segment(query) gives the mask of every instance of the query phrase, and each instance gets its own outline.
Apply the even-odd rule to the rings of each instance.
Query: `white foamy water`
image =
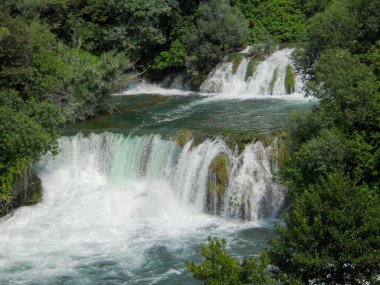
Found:
[[[293,64],[291,57],[293,49],[287,48],[276,51],[258,65],[254,73],[250,78],[245,78],[250,61],[255,59],[248,57],[244,57],[234,74],[232,70],[232,62],[227,62],[221,63],[213,70],[205,81],[200,85],[200,92],[190,91],[188,84],[184,83],[183,75],[177,75],[167,89],[159,84],[149,82],[145,80],[136,82],[130,85],[127,90],[117,95],[130,95],[153,94],[168,96],[176,96],[180,95],[184,96],[191,95],[206,97],[205,102],[212,98],[212,100],[231,100],[274,99],[304,101],[311,99],[306,99],[302,90],[302,83],[299,76],[296,76],[296,81],[294,93],[287,94],[285,85],[286,67]],[[246,49],[240,53],[246,55],[248,50]],[[273,78],[276,72],[275,81]]]
[[[152,94],[167,96],[180,95],[189,95],[193,93],[195,93],[188,90],[179,89],[175,88],[165,88],[163,87],[159,84],[151,83],[145,80],[141,80],[134,83],[129,86],[126,91],[123,91],[123,92],[119,94],[115,94],[115,96],[131,95]]]
[[[253,75],[246,80],[246,72],[251,58],[244,58],[240,64],[235,74],[232,71],[232,62],[226,62],[221,64],[211,73],[206,81],[200,87],[201,92],[243,95],[273,95],[278,96],[287,95],[285,84],[286,67],[292,64],[291,56],[293,49],[286,48],[275,52],[258,65]],[[297,97],[302,97],[301,90],[301,82],[297,77],[294,95],[295,93]],[[271,84],[276,69],[277,74],[272,89]]]
[[[225,235],[238,229],[251,228],[259,225],[261,221],[275,216],[283,199],[282,190],[272,182],[273,167],[269,158],[272,147],[266,148],[259,142],[248,145],[240,155],[234,153],[220,140],[207,140],[195,147],[190,141],[181,149],[172,141],[165,140],[156,135],[133,137],[107,133],[97,135],[66,137],[60,138],[60,154],[53,159],[47,158],[39,164],[39,173],[44,189],[43,201],[35,206],[19,208],[12,217],[0,219],[0,284],[52,284],[65,283],[65,275],[70,280],[82,280],[76,284],[99,284],[103,284],[100,277],[128,281],[132,284],[153,284],[153,280],[169,274],[179,274],[177,268],[161,274],[140,273],[151,262],[157,262],[153,268],[159,267],[160,261],[151,253],[153,249],[160,251],[160,245],[170,252],[180,253],[190,241],[196,244],[204,241],[208,234]],[[208,169],[213,159],[222,152],[230,159],[229,171],[230,181],[221,210],[221,217],[206,214],[207,202]],[[236,220],[249,220],[243,223]]]

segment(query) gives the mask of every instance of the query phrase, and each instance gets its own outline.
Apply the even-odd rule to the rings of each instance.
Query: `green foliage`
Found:
[[[132,54],[134,59],[149,55],[150,51],[156,47],[166,43],[167,36],[173,9],[177,7],[177,1],[163,0],[142,0],[120,1],[108,1],[104,0],[90,1],[62,0],[64,1],[51,0],[35,1],[20,1],[14,0],[7,3],[7,6],[28,18],[39,19],[49,23],[52,28],[54,33],[67,44],[74,48],[81,48],[94,53],[99,54],[106,51],[115,50],[121,52],[127,51]]]
[[[25,102],[18,96],[17,92],[11,91],[0,92],[0,102],[1,100],[0,114],[0,201],[10,201],[12,197],[12,191],[15,180],[21,173],[24,169],[28,167],[47,151],[54,150],[55,142],[59,134],[59,126],[63,123],[63,118],[57,107],[46,102]]]
[[[380,237],[379,233],[380,225],[380,201],[378,196],[374,196],[364,187],[355,187],[348,178],[339,174],[331,174],[325,179],[321,179],[321,183],[310,187],[307,191],[295,197],[292,213],[285,217],[286,226],[277,226],[276,237],[270,241],[269,256],[272,264],[276,266],[279,276],[300,280],[304,284],[309,284],[309,280],[313,280],[317,284],[362,284],[366,282],[370,284],[375,284],[380,268]],[[291,282],[283,282],[287,284],[295,284]]]
[[[316,135],[322,127],[328,127],[332,126],[325,121],[320,121],[320,117],[314,113],[303,111],[296,111],[291,114],[287,120],[285,125],[285,129],[288,135],[287,144],[287,148],[292,152],[297,151],[301,146],[305,142]]]
[[[376,79],[371,69],[364,64],[360,63],[358,59],[351,55],[347,50],[326,50],[320,57],[314,69],[314,78],[309,83],[309,90],[312,95],[323,100],[322,106],[331,109],[335,109],[337,112],[331,115],[340,127],[346,125],[349,129],[353,126],[369,128],[377,126],[376,118],[379,113],[378,107],[379,99],[377,88]]]
[[[318,54],[322,51],[328,48],[340,48],[353,49],[358,32],[359,34],[358,27],[359,24],[356,18],[350,12],[345,2],[343,1],[336,1],[326,9],[323,13],[317,14],[311,19],[310,27],[309,40],[307,51],[313,59],[317,58]]]
[[[297,0],[299,6],[306,16],[310,17],[314,15],[319,12],[321,12],[333,1],[331,0]]]
[[[162,70],[172,68],[181,68],[185,66],[185,64],[187,56],[187,50],[185,45],[178,39],[173,42],[172,42],[171,46],[168,51],[164,51],[159,54],[155,57],[154,62],[151,67],[152,69],[157,70]]]
[[[266,40],[271,37],[282,42],[295,42],[304,41],[307,36],[307,25],[306,18],[301,9],[302,6],[297,3],[297,1],[289,0],[267,0],[257,1],[239,0],[234,4],[241,9],[245,16],[249,19],[251,30],[249,42],[254,43],[259,43]]]
[[[104,52],[99,57],[79,49],[71,49],[58,41],[55,35],[50,32],[46,26],[34,21],[28,25],[20,19],[14,19],[4,13],[0,13],[0,24],[6,27],[9,31],[9,35],[1,39],[0,52],[0,59],[3,63],[0,69],[0,87],[15,89],[19,91],[23,98],[33,98],[39,100],[48,100],[59,105],[63,111],[67,119],[71,121],[82,119],[95,115],[102,106],[102,102],[105,96],[114,90],[121,84],[130,81],[124,72],[131,67],[131,63],[124,55],[113,52]]]
[[[213,160],[211,164],[209,169],[210,177],[209,184],[209,188],[212,193],[224,194],[229,182],[228,163],[228,159],[226,155],[222,154],[221,154],[216,157]]]
[[[70,75],[70,66],[63,61],[58,51],[58,42],[55,36],[46,28],[48,27],[34,21],[28,28],[31,36],[31,45],[32,51],[30,55],[30,63],[35,71],[33,79],[30,79],[30,83],[27,89],[28,96],[43,99],[54,97],[61,93],[64,88],[64,82]]]
[[[229,53],[243,47],[248,33],[248,24],[240,10],[232,8],[227,0],[214,0],[206,2],[202,2],[199,6],[197,13],[198,17],[196,23],[196,27],[185,41],[188,46],[188,60],[187,65],[190,73],[197,74],[200,72],[207,73]]]
[[[312,114],[300,113],[292,117],[287,126],[289,136],[288,147],[290,154],[284,165],[282,172],[283,180],[294,189],[300,191],[310,183],[314,183],[319,175],[325,175],[329,172],[338,170],[348,174],[353,180],[362,183],[367,183],[377,188],[379,184],[379,173],[378,169],[379,157],[379,103],[380,97],[377,89],[378,83],[371,69],[347,51],[339,49],[329,49],[322,53],[318,61],[314,63],[313,70],[314,75],[307,85],[309,93],[320,100],[319,105]]]
[[[228,284],[235,285],[252,284],[257,285],[265,283],[273,282],[269,275],[268,269],[269,261],[265,253],[259,257],[246,258],[241,261],[232,257],[230,253],[226,250],[226,243],[224,239],[220,240],[216,238],[208,237],[208,246],[204,245],[200,245],[201,255],[206,259],[198,264],[187,262],[186,265],[196,279],[202,280],[204,285],[217,285]]]
[[[0,24],[7,32],[3,34],[0,40],[0,60],[1,64],[0,69],[0,86],[3,88],[12,88],[21,92],[25,90],[27,82],[34,76],[34,68],[30,65],[31,41],[31,36],[27,27],[21,20],[12,18],[0,10]]]
[[[361,57],[363,57],[363,61],[365,62],[372,67],[373,70],[375,75],[377,76],[377,80],[379,80],[380,78],[380,40],[377,40],[374,45],[370,48],[368,52]]]
[[[286,178],[284,182],[293,189],[297,189],[299,191],[309,184],[317,182],[319,177],[324,176],[334,171],[344,171],[348,169],[349,155],[344,136],[339,131],[332,129],[323,129],[319,134],[303,143],[298,151],[292,154],[290,158],[286,161],[281,174]]]
[[[63,59],[71,68],[71,75],[66,79],[65,92],[64,97],[57,98],[54,100],[60,102],[65,116],[69,121],[82,120],[92,116],[96,115],[99,110],[102,106],[104,98],[111,92],[117,90],[118,85],[130,81],[123,72],[130,67],[130,61],[122,54],[116,54],[113,52],[104,53],[99,57],[93,55],[88,52],[81,50],[62,47],[60,51]],[[66,99],[66,94],[70,95],[69,100]]]
[[[6,37],[10,35],[10,34],[9,30],[5,27],[0,27],[0,40],[1,40]]]
[[[254,31],[252,37],[260,39],[262,30],[266,30],[278,40],[284,42],[297,42],[305,40],[307,33],[307,26],[305,17],[298,6],[294,4],[294,1],[290,0],[271,0],[267,1],[264,1],[259,4],[257,8],[259,17],[253,20],[253,25],[257,27]]]
[[[380,3],[376,0],[359,0],[355,1],[343,0],[333,1],[322,13],[318,13],[310,20],[309,39],[305,50],[305,54],[302,60],[303,66],[307,73],[311,71],[310,67],[326,49],[338,49],[336,48],[346,49],[352,53],[364,55],[370,50],[376,49],[376,42],[380,36],[380,25],[378,20],[380,16]]]
[[[291,65],[287,65],[286,69],[285,82],[285,86],[287,94],[290,94],[295,92],[296,79],[293,71],[293,67]]]

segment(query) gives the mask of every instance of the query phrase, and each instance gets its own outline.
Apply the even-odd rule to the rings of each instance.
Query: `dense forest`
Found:
[[[297,71],[304,78],[306,94],[320,100],[312,112],[295,112],[286,123],[286,153],[282,169],[277,175],[278,182],[286,186],[288,199],[292,201],[292,206],[284,216],[284,225],[278,225],[266,251],[259,257],[242,260],[235,259],[226,249],[225,241],[210,237],[209,244],[200,246],[205,260],[198,264],[188,262],[188,267],[195,277],[207,284],[263,284],[280,282],[284,284],[378,284],[380,274],[380,0],[210,0],[206,1],[184,0],[30,0],[6,0],[0,6],[0,196],[1,214],[8,212],[17,203],[17,184],[22,174],[47,152],[55,153],[64,123],[87,119],[103,112],[113,112],[113,107],[104,100],[107,96],[120,90],[138,76],[162,79],[165,75],[180,72],[191,80],[192,88],[196,89],[212,69],[226,56],[251,45],[251,52],[270,53],[274,46],[290,44],[297,47],[294,55]]]

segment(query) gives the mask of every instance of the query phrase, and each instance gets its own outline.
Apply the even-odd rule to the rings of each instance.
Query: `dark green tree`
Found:
[[[359,183],[367,183],[375,187],[379,184],[379,166],[380,160],[379,141],[380,95],[378,91],[378,83],[371,67],[361,63],[359,59],[346,50],[338,49],[328,49],[323,52],[313,66],[313,75],[307,85],[308,93],[321,100],[312,113],[301,113],[293,115],[287,125],[289,134],[288,147],[289,153],[281,171],[281,175],[285,183],[293,189],[300,191],[306,186],[318,181],[318,177],[332,171],[342,171]]]
[[[321,183],[312,186],[302,194],[295,197],[292,212],[285,217],[285,225],[276,227],[276,237],[270,241],[269,255],[271,262],[277,269],[278,276],[285,280],[284,284],[294,284],[286,281],[286,277],[302,281],[302,284],[328,284],[363,284],[369,282],[368,284],[376,284],[380,268],[380,203],[379,196],[374,194],[366,187],[357,187],[345,176],[338,174],[331,174],[325,179],[321,179]]]
[[[195,74],[199,72],[207,73],[229,53],[235,51],[244,47],[248,33],[248,23],[245,19],[244,15],[237,9],[231,7],[228,0],[213,0],[206,2],[202,2],[199,6],[197,13],[198,17],[196,23],[196,27],[185,41],[188,46],[188,67],[190,71]]]

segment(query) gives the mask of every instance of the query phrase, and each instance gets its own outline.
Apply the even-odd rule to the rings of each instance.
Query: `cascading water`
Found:
[[[287,66],[292,65],[291,55],[294,49],[285,48],[277,51],[257,65],[255,72],[251,76],[247,76],[247,72],[250,61],[255,60],[254,58],[245,57],[241,62],[235,73],[233,73],[232,62],[226,62],[221,64],[211,73],[206,81],[201,85],[200,89],[202,92],[213,93],[253,94],[254,95],[285,95],[289,93],[286,89],[285,79]],[[297,76],[295,79],[294,93],[299,92],[301,83]]]
[[[243,236],[253,231],[256,243],[259,238],[262,245],[266,235],[261,229],[254,230],[260,219],[273,217],[277,212],[283,198],[281,190],[272,180],[272,168],[276,166],[271,161],[272,146],[266,148],[259,142],[248,144],[240,155],[230,150],[222,140],[206,140],[197,146],[190,140],[181,149],[174,140],[163,140],[159,135],[129,136],[111,133],[104,133],[60,138],[60,153],[54,158],[47,157],[36,166],[44,188],[43,201],[35,206],[19,208],[11,217],[0,219],[0,283],[48,284],[118,284],[192,284],[192,279],[184,267],[184,261],[190,257],[197,258],[194,248],[209,235],[217,235],[233,240],[243,230],[239,245],[252,246],[252,240]],[[213,204],[209,193],[210,165],[220,153],[228,158],[228,186],[218,202]],[[236,219],[251,221],[237,224]],[[254,247],[253,253],[263,247]]]
[[[207,198],[209,190],[209,169],[213,161],[218,155],[223,154],[227,157],[229,165],[229,182],[222,202],[216,211],[226,218],[240,219],[257,221],[261,218],[273,217],[282,202],[282,193],[280,188],[272,182],[272,171],[270,159],[267,151],[260,142],[249,144],[240,155],[236,154],[229,149],[222,140],[207,141],[195,146],[191,140],[181,149],[174,141],[164,140],[158,135],[137,136],[133,137],[109,133],[86,136],[79,135],[72,137],[65,137],[60,140],[61,153],[54,160],[43,162],[42,181],[51,177],[45,173],[58,173],[65,172],[70,179],[68,189],[77,189],[81,183],[86,183],[89,179],[100,187],[117,191],[128,191],[137,195],[150,195],[148,188],[152,183],[162,183],[168,186],[166,190],[168,195],[175,197],[176,204],[183,205],[199,212],[207,211],[210,202]],[[141,211],[150,211],[144,207]]]
[[[179,143],[178,136],[168,140],[151,133],[159,133],[166,137],[184,128],[199,131],[200,136],[218,133],[226,129],[241,131],[252,130],[267,132],[281,128],[285,115],[293,109],[309,108],[302,102],[287,100],[293,96],[279,96],[281,100],[260,96],[246,96],[247,89],[260,90],[266,86],[277,66],[277,79],[284,76],[281,66],[285,67],[289,61],[290,50],[280,50],[259,65],[251,79],[245,80],[250,59],[244,57],[233,76],[230,63],[216,70],[222,78],[219,82],[212,76],[218,93],[228,90],[236,101],[224,100],[221,93],[205,98],[188,91],[163,88],[142,81],[124,94],[147,94],[133,97],[111,96],[110,100],[120,111],[71,126],[71,137],[62,137],[59,142],[60,152],[53,158],[46,156],[36,167],[43,186],[43,201],[33,206],[19,208],[11,215],[0,219],[0,284],[166,284],[193,284],[194,280],[184,264],[186,260],[199,261],[199,253],[195,249],[211,235],[226,238],[233,253],[240,257],[251,256],[263,250],[267,236],[271,234],[273,223],[265,223],[277,216],[284,199],[281,187],[273,182],[273,174],[278,168],[277,154],[278,142],[265,146],[260,142],[248,143],[240,152],[227,146],[222,139],[207,139],[200,143],[191,140]],[[180,88],[182,79],[178,77],[172,81],[172,88]],[[276,80],[272,89],[281,94],[281,86]],[[96,134],[92,133],[106,130],[124,133],[120,134],[107,132]],[[83,131],[91,135],[77,134]],[[258,97],[264,100],[251,100]],[[175,95],[166,97],[157,95]]]

